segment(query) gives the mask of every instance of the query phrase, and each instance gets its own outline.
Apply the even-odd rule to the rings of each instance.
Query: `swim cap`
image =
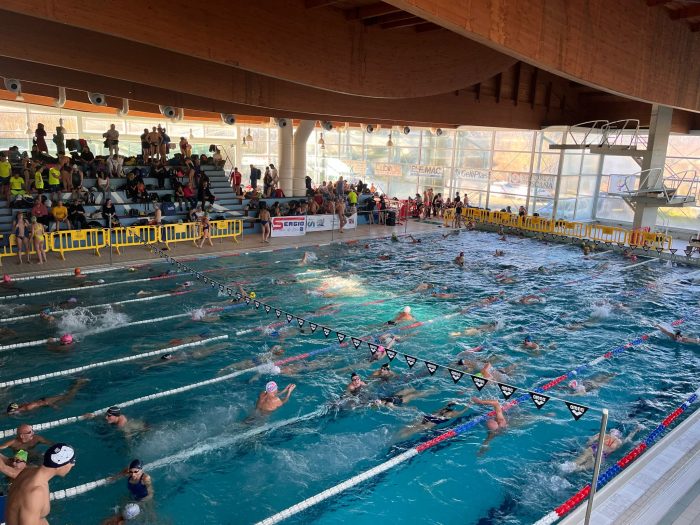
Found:
[[[384,353],[385,351],[385,347],[381,345],[377,347],[377,353]]]
[[[128,271],[131,272],[135,272],[136,270],[136,268],[132,267],[128,268]]]
[[[43,309],[41,313],[47,315],[49,315],[51,312],[50,308],[46,308],[44,309]]]
[[[14,458],[25,462],[26,463],[28,459],[28,452],[24,450],[19,450],[15,453]]]
[[[530,335],[526,335],[524,339],[525,342],[531,342],[531,337]]]
[[[192,281],[185,281],[182,286],[184,287],[188,287],[193,285]]]
[[[173,357],[171,353],[169,353],[162,356],[161,355],[161,360],[171,360]]]
[[[70,334],[63,334],[65,335],[61,336],[60,341],[61,344],[66,345],[71,344],[73,341],[73,336]]]
[[[118,417],[121,415],[121,409],[117,406],[111,406],[113,407],[109,407],[106,413],[107,416],[111,416]]]
[[[124,506],[122,513],[122,517],[126,520],[130,520],[135,518],[139,515],[141,511],[139,505],[135,503],[129,503]]]
[[[75,297],[69,297],[67,301],[69,303],[77,303],[78,301],[79,300]]]
[[[8,283],[11,282],[11,278],[8,274],[4,274],[2,280],[4,283]]]
[[[610,431],[610,435],[619,439],[623,438],[622,437],[622,432],[618,429],[613,429]]]
[[[265,391],[268,393],[272,393],[277,391],[278,390],[278,386],[276,382],[275,381],[271,381],[267,383],[265,387]]]
[[[75,456],[75,452],[73,448],[64,443],[57,443],[44,452],[43,466],[50,468],[59,468],[74,461]]]
[[[130,463],[129,468],[130,469],[136,469],[141,470],[143,469],[143,465],[140,459],[135,459]]]
[[[410,306],[406,306],[403,310],[404,313],[409,314],[410,314],[411,310]]]
[[[106,282],[105,281],[104,279],[98,279],[98,284],[102,284]]]
[[[74,275],[77,276],[81,274],[81,269],[78,267],[77,266],[74,270]]]
[[[577,380],[573,380],[569,382],[569,386],[573,389],[575,390],[577,389],[579,385]]]
[[[13,403],[10,403],[7,408],[7,413],[10,414],[18,410],[19,408],[19,407],[18,403]]]
[[[390,366],[389,363],[385,363],[381,365],[381,369],[384,369],[389,370]]]
[[[249,295],[250,298],[253,299],[256,297],[256,293],[254,292],[250,292]]]

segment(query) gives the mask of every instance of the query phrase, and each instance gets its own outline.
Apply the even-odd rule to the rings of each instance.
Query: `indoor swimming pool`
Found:
[[[590,471],[569,468],[600,424],[600,408],[610,409],[610,427],[641,438],[695,390],[700,364],[700,345],[676,343],[656,330],[655,324],[684,320],[676,326],[692,337],[699,337],[700,273],[657,261],[637,266],[604,248],[588,259],[578,247],[516,237],[501,241],[496,233],[441,231],[415,237],[422,242],[389,239],[186,261],[200,276],[185,273],[155,257],[152,265],[90,274],[13,282],[0,291],[0,383],[31,377],[33,381],[0,388],[3,406],[71,392],[66,401],[18,416],[3,415],[0,429],[12,434],[19,423],[60,422],[51,428],[35,431],[52,442],[65,441],[76,448],[77,464],[66,478],[51,481],[53,492],[115,475],[137,457],[145,463],[155,488],[154,503],[145,505],[141,523],[253,524],[379,464],[449,428],[484,414],[488,409],[470,398],[503,399],[493,381],[480,392],[467,374],[456,384],[444,368],[430,375],[423,359],[477,375],[489,362],[497,381],[530,390],[648,333],[650,338],[579,372],[576,384],[566,380],[548,392],[553,397],[540,409],[525,401],[507,412],[508,429],[490,437],[483,424],[284,522],[336,524],[347,523],[524,524],[536,521],[590,480]],[[123,479],[52,503],[51,524],[97,524],[129,499]],[[257,397],[270,381],[297,385],[287,404],[264,418],[254,412]],[[370,378],[388,358],[372,361],[366,342],[354,347],[352,336],[387,346],[419,359],[411,369],[401,354],[391,361],[392,378]],[[102,417],[64,420],[118,404],[131,421],[124,431],[109,426]],[[248,304],[236,302],[203,279],[219,280],[256,297]],[[233,377],[127,406],[130,400],[228,375]],[[100,367],[40,380],[35,377],[99,362]],[[354,371],[367,383],[356,396],[345,392]],[[591,408],[577,422],[562,398]],[[423,422],[434,421],[449,402],[455,417],[431,427]],[[67,334],[75,339],[69,347],[41,341]],[[415,320],[386,324],[407,307]],[[626,444],[605,460],[608,465],[633,447]],[[151,355],[109,364],[102,363],[144,353]],[[391,407],[376,400],[403,397]],[[463,251],[464,267],[452,262]],[[335,331],[347,335],[341,346]],[[539,348],[525,348],[527,338]]]

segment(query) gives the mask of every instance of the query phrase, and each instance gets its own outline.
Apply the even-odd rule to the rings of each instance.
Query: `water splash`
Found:
[[[118,327],[129,324],[129,318],[126,314],[114,311],[111,307],[107,307],[102,313],[95,313],[84,307],[79,307],[68,311],[59,318],[58,325],[60,333],[67,333],[87,335],[109,330]]]

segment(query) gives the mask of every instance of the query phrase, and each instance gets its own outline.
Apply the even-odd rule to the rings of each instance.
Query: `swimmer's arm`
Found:
[[[658,324],[654,326],[658,329],[664,334],[670,337],[673,337],[674,333],[670,331],[666,329],[666,328],[659,324]]]
[[[154,495],[154,491],[151,477],[147,474],[143,473],[143,483],[147,490],[148,494],[140,501],[147,501],[152,500]]]
[[[282,392],[286,391],[286,396],[282,401],[281,399],[282,404],[285,404],[290,398],[291,394],[296,387],[296,385],[292,383],[293,384],[288,385]]]
[[[3,459],[0,458],[0,473],[13,479],[16,477],[19,472],[13,467],[8,466]]]
[[[8,448],[14,443],[15,439],[14,438],[10,440],[5,442],[5,443],[0,444],[0,450],[2,450]]]

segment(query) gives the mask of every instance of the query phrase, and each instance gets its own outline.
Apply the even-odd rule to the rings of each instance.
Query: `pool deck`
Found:
[[[700,523],[700,409],[694,413],[596,494],[590,523],[597,525],[688,525]],[[570,516],[561,521],[561,525],[576,525],[584,523],[586,504],[585,500]]]
[[[230,240],[219,239],[213,240],[214,246],[205,245],[201,250],[189,242],[171,243],[169,252],[172,257],[183,257],[188,259],[198,256],[231,256],[256,252],[261,253],[293,248],[315,247],[332,243],[344,243],[355,241],[390,237],[394,231],[398,235],[432,232],[440,229],[437,225],[425,222],[410,221],[407,225],[388,226],[374,225],[360,225],[355,229],[347,230],[341,234],[335,231],[307,233],[306,236],[273,238],[270,243],[262,244],[260,234],[250,234],[242,235],[238,244]],[[36,263],[19,265],[16,258],[4,258],[0,272],[15,276],[34,274],[53,273],[72,269],[79,267],[84,270],[111,265],[109,248],[102,249],[99,257],[88,251],[67,252],[63,261],[57,253],[47,253],[47,263],[40,265]],[[121,256],[114,251],[112,255],[112,266],[121,267],[142,264],[159,260],[144,247],[121,248]]]

